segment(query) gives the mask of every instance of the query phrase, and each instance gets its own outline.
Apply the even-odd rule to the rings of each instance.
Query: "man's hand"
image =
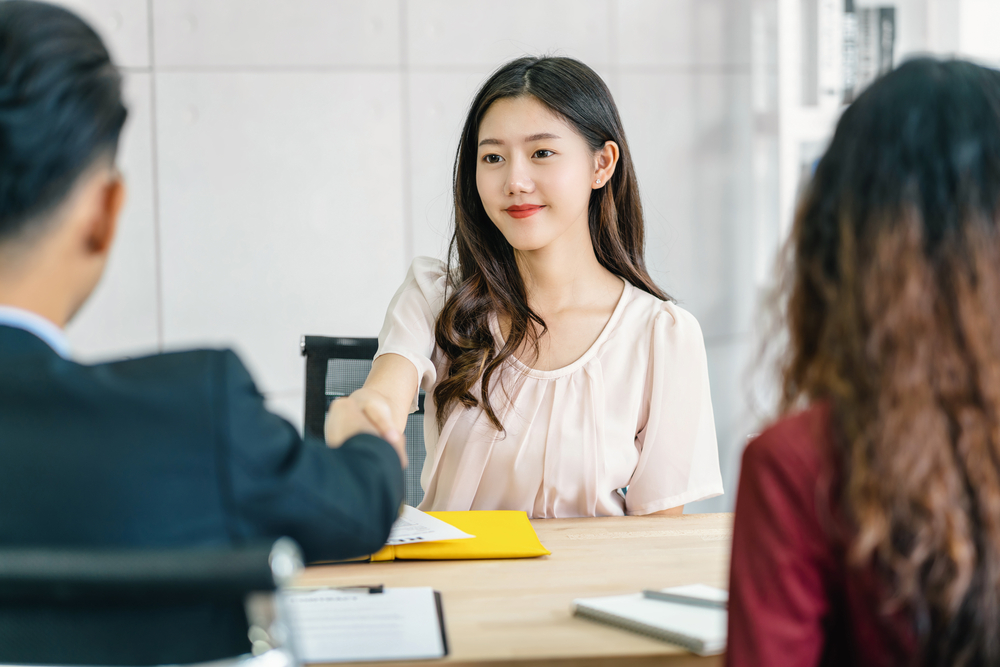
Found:
[[[393,425],[389,405],[382,395],[370,390],[360,389],[349,396],[336,399],[331,405],[326,418],[325,427],[325,436],[328,446],[338,447],[351,437],[363,433],[379,436],[391,444],[398,454],[403,468],[407,467],[408,461],[406,454],[404,437]]]

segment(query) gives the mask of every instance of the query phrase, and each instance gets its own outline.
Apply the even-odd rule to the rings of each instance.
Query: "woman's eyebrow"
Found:
[[[525,143],[548,139],[560,139],[560,136],[550,133],[538,133],[524,138]],[[502,146],[506,144],[502,140],[491,138],[485,138],[480,141],[478,145],[481,147],[485,145],[495,145]]]

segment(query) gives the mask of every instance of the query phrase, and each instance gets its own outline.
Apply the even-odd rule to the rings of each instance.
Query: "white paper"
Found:
[[[292,635],[292,651],[301,663],[441,658],[445,655],[444,644],[433,588],[386,588],[383,593],[351,592],[334,589],[326,589],[304,592],[287,591],[280,594],[279,609]]]
[[[393,525],[386,545],[394,545],[445,540],[474,538],[475,536],[466,533],[451,525],[408,505],[404,505],[402,513]]]

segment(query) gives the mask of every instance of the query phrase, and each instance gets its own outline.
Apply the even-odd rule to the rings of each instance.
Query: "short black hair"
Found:
[[[0,243],[19,237],[63,201],[82,172],[107,153],[114,157],[127,112],[121,97],[121,78],[99,36],[76,14],[49,4],[19,0],[0,0]]]

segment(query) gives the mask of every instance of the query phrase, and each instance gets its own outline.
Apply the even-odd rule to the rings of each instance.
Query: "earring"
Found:
[[[596,182],[596,184],[600,184],[601,183],[601,179],[597,179]]]

